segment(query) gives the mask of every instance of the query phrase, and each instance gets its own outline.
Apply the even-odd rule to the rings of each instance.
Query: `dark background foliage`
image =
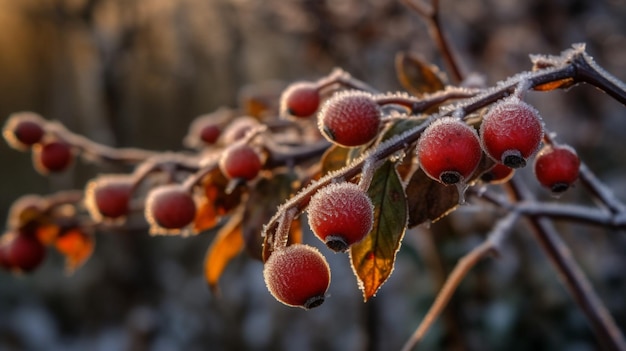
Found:
[[[435,64],[442,64],[419,16],[393,0],[345,1],[155,0],[0,0],[0,122],[14,111],[33,110],[99,142],[116,146],[134,146],[159,150],[177,150],[192,118],[222,106],[236,106],[248,89],[272,81],[284,82],[319,78],[338,66],[381,90],[400,90],[394,71],[394,55],[400,50],[416,52]],[[52,251],[44,265],[32,275],[19,277],[0,272],[0,350],[397,350],[415,328],[435,296],[437,285],[461,255],[479,243],[496,216],[488,210],[466,207],[444,221],[408,232],[393,275],[374,300],[363,304],[346,256],[325,253],[334,271],[329,300],[320,308],[307,312],[281,306],[265,291],[260,263],[241,256],[228,268],[221,282],[222,297],[210,295],[202,276],[202,261],[213,232],[191,238],[151,238],[145,230],[97,234],[97,249],[89,262],[72,276],[64,276],[62,259]],[[476,350],[596,350],[597,346],[587,324],[525,227],[521,226],[498,259],[488,260],[468,276],[445,314],[426,339],[425,349]],[[598,63],[624,81],[626,77],[626,1],[556,0],[545,1],[445,0],[441,4],[444,27],[466,72],[477,71],[491,84],[530,67],[528,53],[556,54],[577,42],[585,42]],[[626,109],[590,87],[576,87],[567,92],[531,93],[528,99],[539,108],[549,128],[558,132],[559,139],[575,146],[586,163],[624,200]],[[622,232],[562,224],[560,230],[620,326],[626,329],[626,238]],[[0,218],[4,223],[10,203],[25,193],[49,194],[61,189],[80,188],[96,173],[128,171],[109,166],[99,168],[79,162],[66,174],[43,177],[34,172],[28,155],[0,145]],[[588,201],[576,188],[559,201]]]

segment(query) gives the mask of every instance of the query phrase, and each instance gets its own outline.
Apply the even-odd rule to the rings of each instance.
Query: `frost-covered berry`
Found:
[[[315,308],[324,302],[326,292],[330,284],[330,269],[323,255],[314,247],[302,244],[293,244],[293,245],[278,249],[273,252],[265,263],[263,273],[264,279],[268,289],[275,298],[286,305],[308,309]]]
[[[11,146],[18,149],[25,150],[29,148],[33,145],[41,141],[45,133],[43,125],[44,123],[43,118],[37,114],[32,112],[20,112],[11,115],[7,121],[3,130],[4,136]]]
[[[382,113],[380,107],[371,94],[359,91],[339,92],[325,102],[318,116],[318,126],[323,135],[330,141],[342,146],[351,147],[363,145],[371,141],[377,136],[381,122]]]
[[[445,184],[455,184],[467,180],[476,169],[480,161],[482,153],[480,142],[475,130],[457,118],[447,117],[435,121],[425,129],[419,139],[416,150],[420,167],[431,178]]]
[[[196,206],[192,195],[181,186],[177,184],[172,184],[159,187],[152,190],[148,195],[146,202],[146,209],[145,216],[152,225],[152,230],[156,232],[172,230],[179,230],[191,224],[195,217],[196,213]]]
[[[485,116],[480,127],[480,136],[484,151],[495,161],[512,168],[520,168],[525,166],[528,160],[537,150],[543,137],[543,124],[537,109],[515,97],[514,97],[495,104]]]
[[[17,269],[26,272],[32,271],[42,263],[46,255],[46,251],[45,247],[37,238],[37,237],[28,233],[9,233],[13,236],[7,242],[3,243],[3,252],[4,260],[3,266],[9,267],[11,269]]]
[[[33,160],[35,167],[40,173],[45,174],[64,171],[70,166],[73,161],[73,153],[70,145],[63,141],[59,140],[55,140],[42,144],[37,144],[33,149]]]
[[[211,145],[216,143],[221,133],[221,129],[218,125],[214,124],[207,124],[201,128],[199,137],[201,141],[208,145]]]
[[[286,116],[291,116],[299,118],[305,118],[311,116],[318,110],[320,103],[320,95],[316,84],[309,82],[297,82],[290,85],[281,95],[281,115]]]
[[[119,218],[128,215],[130,199],[134,185],[132,177],[124,176],[114,176],[108,175],[99,177],[89,182],[86,188],[86,205],[90,212],[91,216],[97,220],[101,220],[102,218],[113,219]]]
[[[307,209],[309,225],[316,236],[320,238],[331,249],[338,252],[347,250],[349,246],[360,241],[372,230],[374,214],[374,207],[368,195],[355,184],[344,182],[331,184],[321,189],[313,195]]]
[[[578,179],[580,163],[580,159],[574,149],[566,145],[556,145],[552,146],[548,145],[542,148],[535,158],[534,168],[535,176],[542,185],[555,193],[561,193],[565,191]]]
[[[222,155],[219,162],[219,167],[226,176],[231,179],[237,179],[252,180],[257,176],[262,167],[262,162],[260,156],[254,148],[246,144],[240,144],[226,149]]]

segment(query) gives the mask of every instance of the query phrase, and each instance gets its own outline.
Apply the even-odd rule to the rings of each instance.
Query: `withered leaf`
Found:
[[[219,230],[207,251],[204,263],[204,270],[205,278],[211,291],[215,294],[219,294],[218,286],[218,282],[228,263],[241,252],[244,246],[244,242],[242,232],[242,228],[243,211],[235,211],[226,223]]]
[[[396,73],[399,81],[406,90],[418,96],[423,94],[436,92],[444,89],[445,85],[439,69],[435,65],[427,63],[426,61],[414,54],[403,52],[397,52],[395,59]]]
[[[459,194],[456,186],[446,186],[430,178],[419,168],[413,175],[406,186],[406,193],[408,200],[409,219],[407,225],[411,228],[428,221],[435,221],[453,210],[458,206],[459,200]]]

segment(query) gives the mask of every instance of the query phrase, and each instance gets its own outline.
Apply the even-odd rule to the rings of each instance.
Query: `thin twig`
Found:
[[[588,167],[584,162],[581,162],[579,170],[579,179],[582,185],[595,197],[600,200],[603,205],[607,207],[610,212],[614,214],[622,213],[626,213],[626,207],[619,199],[615,197],[614,193],[607,188],[602,182],[600,182],[593,172]]]
[[[607,350],[626,350],[626,341],[620,331],[612,317],[594,290],[586,276],[573,258],[570,250],[561,239],[549,219],[542,217],[528,217],[535,236],[557,271],[559,276],[576,302],[587,318],[601,345]],[[513,178],[507,185],[512,197],[515,201],[533,201],[533,195],[518,178]]]
[[[463,81],[464,77],[452,51],[451,47],[443,32],[440,19],[439,2],[438,0],[431,0],[431,5],[428,6],[420,1],[410,0],[403,0],[402,2],[422,16],[426,21],[430,35],[438,47],[438,48],[451,75],[452,80],[456,85]]]
[[[411,351],[425,335],[446,306],[459,285],[463,279],[474,266],[484,257],[491,252],[499,250],[507,233],[509,233],[519,217],[519,213],[515,212],[510,212],[507,216],[501,219],[494,227],[485,241],[461,258],[449,276],[426,315],[418,327],[403,347],[401,351]]]
[[[564,220],[614,229],[626,229],[626,212],[614,213],[588,206],[559,203],[547,203],[529,200],[512,203],[502,197],[487,191],[476,191],[470,188],[468,195],[476,196],[507,210],[514,211],[518,211],[523,215],[531,217],[547,217],[556,220]]]
[[[82,152],[85,159],[90,160],[100,160],[108,162],[114,162],[128,164],[135,164],[140,163],[158,154],[157,152],[145,150],[137,148],[116,148],[97,143],[83,136],[70,131],[60,123],[56,122],[47,122],[46,126],[47,130],[62,140],[70,144]]]

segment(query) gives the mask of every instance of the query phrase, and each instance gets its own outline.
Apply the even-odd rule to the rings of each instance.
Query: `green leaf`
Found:
[[[419,168],[412,176],[406,187],[406,192],[408,200],[409,216],[408,227],[411,228],[428,221],[435,221],[446,215],[457,207],[459,202],[459,195],[457,187],[444,185],[430,178]]]
[[[405,232],[408,215],[407,210],[407,200],[400,180],[394,165],[391,161],[386,161],[376,172],[368,192],[375,208],[374,224],[371,232],[360,242],[351,246],[350,253],[352,268],[356,276],[365,301],[373,296],[389,277],[393,270],[396,255]]]

